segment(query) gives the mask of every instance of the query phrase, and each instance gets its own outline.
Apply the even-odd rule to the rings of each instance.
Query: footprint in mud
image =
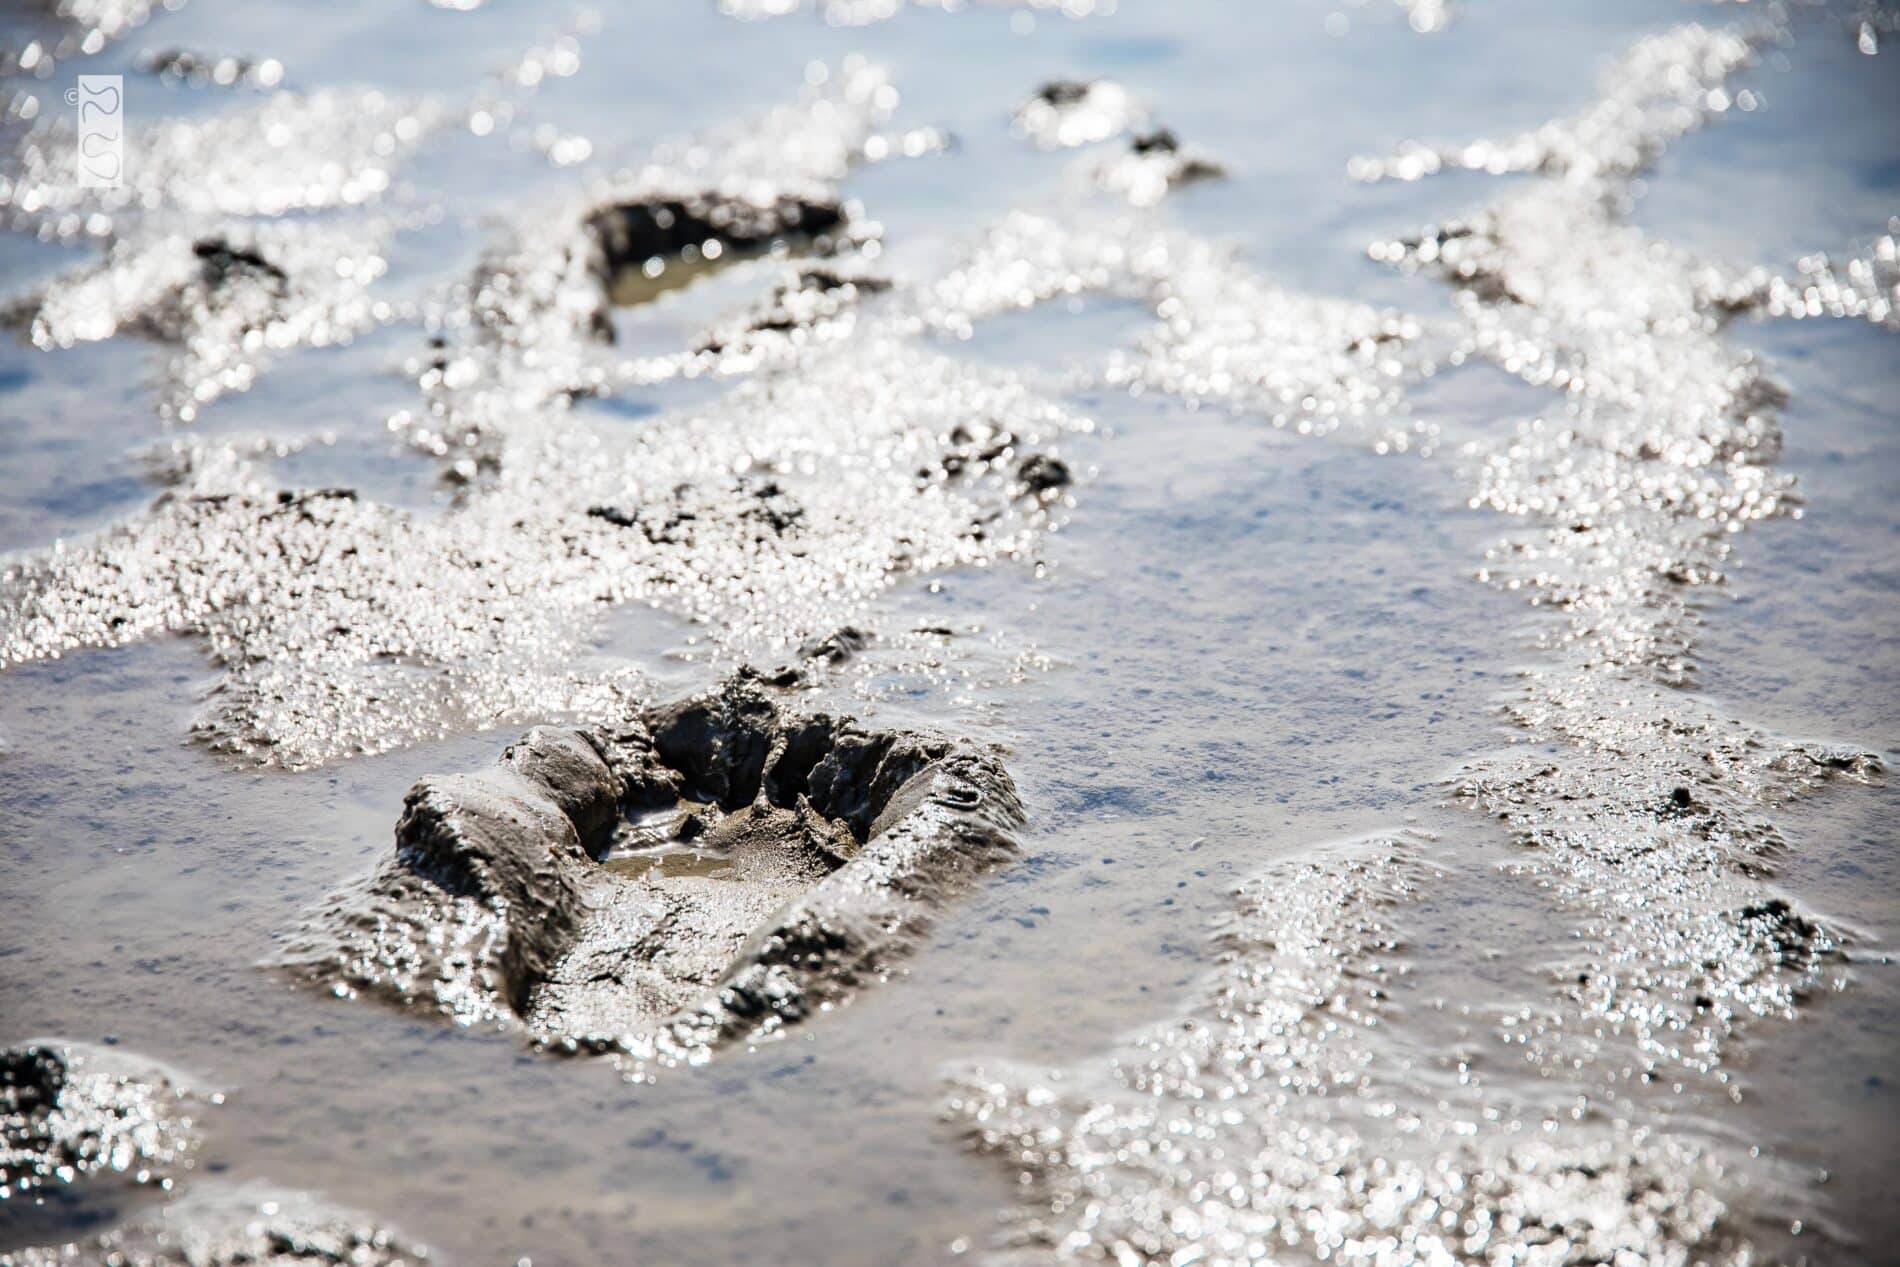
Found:
[[[708,695],[656,708],[614,730],[536,729],[480,774],[425,779],[410,792],[394,852],[372,876],[329,899],[293,937],[280,963],[347,996],[361,989],[443,1012],[463,1024],[492,1020],[521,1025],[540,1044],[563,1051],[617,1052],[663,1064],[699,1062],[724,1045],[764,1038],[880,977],[920,937],[936,908],[1012,853],[1021,813],[1010,779],[991,752],[956,741],[905,732],[867,730],[848,718],[786,712],[755,674],[742,672]]]

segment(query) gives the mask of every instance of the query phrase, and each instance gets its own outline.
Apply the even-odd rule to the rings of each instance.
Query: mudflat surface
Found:
[[[978,1257],[1308,1262],[1558,1244],[1552,1259],[1882,1261],[1894,1240],[1900,985],[1894,969],[1900,458],[1891,303],[1900,187],[1900,34],[1882,6],[1683,4],[1197,4],[890,6],[738,17],[709,2],[552,10],[191,2],[3,85],[38,97],[39,119],[10,116],[4,298],[27,314],[0,354],[0,1044],[53,1039],[156,1063],[209,1094],[177,1191],[117,1185],[69,1208],[0,1201],[0,1252],[57,1244],[264,1185],[392,1230],[446,1262],[948,1262]],[[595,725],[714,687],[740,664],[806,666],[788,705],[995,747],[1027,814],[1019,856],[947,903],[892,975],[776,1038],[634,1082],[624,1062],[551,1056],[510,1030],[332,994],[268,967],[314,905],[382,864],[417,780],[485,768],[532,724]],[[590,272],[584,226],[593,211],[743,180],[849,210],[850,232],[672,265],[634,286]],[[76,72],[126,74],[129,177],[156,205],[74,203],[110,229],[22,203]],[[1130,97],[1089,94],[1073,149],[1018,107],[1058,80],[1114,80]],[[1157,125],[1225,172],[1173,185],[1118,162]],[[231,87],[142,69],[174,48],[253,64]],[[71,32],[30,15],[5,19],[8,50]],[[866,279],[859,293],[795,282],[800,266]]]

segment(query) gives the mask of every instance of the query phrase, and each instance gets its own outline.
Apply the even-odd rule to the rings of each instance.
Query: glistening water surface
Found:
[[[1894,966],[1900,462],[1894,346],[1900,92],[1891,9],[1853,4],[935,4],[289,5],[191,2],[6,17],[5,339],[0,382],[0,1037],[154,1061],[197,1090],[195,1149],[164,1186],[77,1176],[0,1200],[0,1261],[100,1260],[114,1231],[141,1253],[292,1195],[450,1262],[1877,1262],[1892,1259],[1900,988]],[[998,747],[1027,815],[1018,855],[942,905],[917,948],[831,1008],[698,1062],[555,1055],[506,1018],[470,1023],[268,967],[311,908],[385,862],[412,783],[485,765],[534,722],[604,725],[723,681],[739,665],[805,667],[774,699]],[[65,90],[76,73],[124,73],[129,191],[76,191]],[[641,249],[612,269],[605,207]],[[758,252],[727,211],[777,215]],[[665,234],[705,210],[690,256]],[[845,652],[800,657],[845,626]]]

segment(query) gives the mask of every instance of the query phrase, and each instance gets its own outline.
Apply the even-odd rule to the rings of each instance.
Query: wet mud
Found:
[[[724,259],[733,262],[798,246],[823,251],[847,229],[847,212],[838,204],[788,194],[763,202],[703,195],[686,198],[651,198],[603,207],[589,215],[585,227],[599,248],[599,265],[606,291],[616,305],[637,305],[695,275],[694,265],[709,267]]]
[[[173,1202],[154,1218],[134,1221],[88,1240],[0,1253],[0,1262],[10,1267],[38,1267],[106,1263],[121,1267],[402,1267],[432,1261],[427,1250],[350,1213],[325,1207],[304,1195],[254,1187],[191,1195]]]
[[[167,1191],[191,1168],[199,1139],[195,1118],[215,1097],[191,1089],[168,1070],[109,1049],[45,1041],[0,1050],[0,1214],[7,1216],[0,1237],[0,1252],[20,1248],[43,1230],[100,1222],[155,1198],[139,1196],[137,1188]]]
[[[963,968],[1051,915],[1040,890],[974,894],[1035,829],[990,735],[1039,734],[1017,773],[1078,838],[1207,794],[1127,764],[1140,747],[1048,682],[1144,698],[1166,682],[1107,673],[1087,639],[1045,656],[1032,639],[1054,533],[1091,516],[1098,462],[1125,504],[1165,503],[1137,527],[1190,543],[1147,575],[1157,589],[1260,548],[1231,478],[1132,491],[1146,426],[1220,414],[1279,446],[1244,450],[1270,468],[1304,439],[1454,467],[1458,504],[1417,514],[1412,539],[1489,516],[1497,539],[1470,565],[1526,622],[1478,642],[1499,671],[1498,731],[1413,794],[1452,799],[1472,840],[1396,831],[1331,846],[1233,814],[1260,855],[1207,951],[1122,889],[1064,954],[1167,924],[1153,961],[1214,960],[1118,1044],[1072,1030],[1051,1069],[1007,1058],[1012,1036],[973,1035],[948,1074],[951,1135],[1004,1164],[1001,1231],[966,1218],[947,1253],[1010,1261],[1846,1262],[1862,1247],[1760,1136],[1748,1061],[1775,1033],[1833,1023],[1887,952],[1798,883],[1816,870],[1802,815],[1887,776],[1872,740],[1798,737],[1740,690],[1706,691],[1705,651],[1759,530],[1802,514],[1782,435],[1804,385],[1750,348],[1769,321],[1838,318],[1868,337],[1900,328],[1900,221],[1876,219],[1791,261],[1737,265],[1668,240],[1637,213],[1699,132],[1763,108],[1750,78],[1789,47],[1796,18],[1781,9],[1636,33],[1583,106],[1488,139],[1408,142],[1344,166],[1382,210],[1360,277],[1318,284],[1293,253],[1331,235],[1365,248],[1369,212],[1318,229],[1266,204],[1272,149],[1152,91],[1181,50],[1169,38],[1067,42],[1071,62],[1109,73],[1035,83],[1061,62],[936,99],[976,129],[968,156],[872,62],[825,44],[776,105],[750,106],[507,200],[485,221],[412,200],[411,169],[438,180],[488,134],[556,174],[597,154],[588,136],[513,122],[532,86],[579,68],[577,40],[526,54],[459,95],[283,86],[284,62],[160,48],[127,62],[164,90],[239,87],[208,110],[137,130],[138,167],[119,189],[76,189],[72,124],[9,99],[0,203],[8,228],[79,256],[6,293],[3,318],[24,349],[79,361],[133,340],[148,353],[158,441],[133,450],[145,505],[0,560],[0,667],[44,685],[62,656],[185,636],[207,667],[161,717],[233,764],[303,771],[501,726],[535,725],[484,770],[422,778],[370,874],[307,905],[365,859],[294,873],[269,968],[330,1015],[366,995],[467,1032],[357,1005],[344,1025],[382,1058],[426,1028],[472,1070],[518,1040],[548,1055],[603,1055],[646,1094],[691,1096],[662,1070],[720,1060],[741,1088],[791,1030],[831,1059],[820,1017],[903,971],[960,905]],[[159,1067],[85,1044],[26,1044],[0,1054],[0,1263],[399,1263],[427,1257],[417,1243],[313,1197],[192,1177],[206,1096]],[[1281,645],[1326,646],[1325,618],[1244,593],[1264,647],[1235,670],[1172,613],[1097,613],[1110,638],[1171,630],[1170,673],[1218,660],[1236,731],[1271,730],[1287,679],[1332,673]],[[407,405],[341,393],[391,451],[335,484],[285,474],[323,442],[264,424],[277,374],[374,375],[348,346],[376,337]],[[36,80],[141,28],[150,5],[64,5],[0,66]],[[1528,983],[1487,1010],[1468,996],[1491,955],[1441,932],[1438,911],[1530,910],[1508,941]],[[883,0],[726,0],[726,16],[863,27],[939,5]],[[919,211],[973,170],[895,160],[1047,167],[1055,192]],[[1412,0],[1312,16],[1331,40],[1362,26],[1443,30],[1452,7]],[[588,1062],[525,1059],[499,1096],[569,1106]],[[1243,780],[1252,734],[1179,738],[1206,784]],[[1392,717],[1455,711],[1452,663],[1422,659]],[[1408,569],[1371,545],[1362,557],[1286,559],[1288,573],[1337,566],[1369,591]],[[1146,861],[1153,886],[1204,879],[1180,820]],[[1109,5],[994,5],[1011,40]],[[1077,861],[1047,837],[1007,883],[1045,885]],[[1298,244],[1230,244],[1201,230],[1248,215]],[[381,498],[373,479],[397,464],[421,470],[424,507]],[[1000,628],[941,587],[989,573]],[[472,245],[448,267],[414,244],[452,219]],[[1313,487],[1256,512],[1358,515]],[[606,648],[648,609],[670,647]],[[1074,558],[1110,577],[1135,550],[1098,540]],[[1082,323],[1068,344],[1013,339],[1060,312]],[[1095,338],[1091,304],[1130,320],[1132,338]],[[1045,768],[1086,753],[1109,788]],[[1848,22],[1869,57],[1886,26]],[[1385,144],[1360,111],[1351,146]]]
[[[638,673],[577,674],[569,661],[606,606],[646,601],[710,623],[741,657],[787,649],[859,617],[866,601],[901,577],[1020,555],[1060,508],[1005,474],[1087,425],[1005,374],[958,363],[924,346],[897,320],[842,341],[858,298],[879,285],[851,260],[804,272],[679,361],[604,361],[600,327],[611,265],[699,256],[723,240],[758,245],[816,221],[832,194],[702,202],[703,223],[674,221],[668,232],[725,234],[693,243],[656,233],[664,203],[616,194],[584,215],[541,223],[518,249],[496,251],[439,319],[447,332],[418,378],[429,405],[389,421],[409,445],[436,457],[465,494],[448,514],[430,519],[336,490],[275,487],[243,451],[201,452],[188,479],[145,514],[74,547],[24,559],[0,573],[0,662],[17,664],[87,645],[115,645],[173,630],[199,633],[229,672],[193,727],[214,748],[267,764],[300,768],[442,732],[528,717],[613,718],[640,688]],[[883,72],[853,61],[836,78],[714,149],[711,136],[660,153],[629,188],[750,181],[781,189],[829,190],[875,139],[895,100]],[[298,270],[252,238],[228,237],[174,245],[182,279],[146,306],[217,314],[207,356],[246,378],[249,342],[228,327],[263,322]],[[612,439],[574,419],[576,396],[740,360],[771,371],[676,425]],[[973,435],[989,440],[983,462],[955,460]],[[937,425],[947,410],[972,419],[954,438]],[[322,304],[297,303],[294,311],[321,322]]]
[[[1725,342],[1722,327],[1770,293],[1749,277],[1732,278],[1621,223],[1627,188],[1677,138],[1718,112],[1726,80],[1754,55],[1750,37],[1691,25],[1640,42],[1606,74],[1603,98],[1585,111],[1508,142],[1411,151],[1374,175],[1435,171],[1441,155],[1486,172],[1535,171],[1546,179],[1483,212],[1412,241],[1373,247],[1374,258],[1438,275],[1454,286],[1465,329],[1454,356],[1481,356],[1568,398],[1565,425],[1531,421],[1504,448],[1482,455],[1473,503],[1545,525],[1506,539],[1491,552],[1481,578],[1526,594],[1553,618],[1536,635],[1546,657],[1507,711],[1539,749],[1475,764],[1461,791],[1514,828],[1563,896],[1594,909],[1594,956],[1578,960],[1567,995],[1638,1041],[1640,1070],[1677,1062],[1720,1076],[1721,1049],[1731,1028],[1754,1016],[1789,1016],[1821,983],[1840,945],[1805,919],[1799,952],[1789,953],[1788,933],[1753,914],[1786,900],[1761,890],[1785,842],[1771,811],[1833,778],[1871,779],[1882,767],[1876,754],[1776,737],[1695,699],[1696,590],[1720,587],[1736,532],[1791,512],[1797,501],[1789,480],[1774,471],[1785,390],[1758,360]],[[1562,1063],[1578,1055],[1535,1020],[1526,1039]]]
[[[794,712],[753,675],[740,675],[710,695],[651,709],[615,728],[593,731],[538,729],[511,746],[489,772],[425,780],[409,793],[394,852],[369,879],[328,902],[290,942],[281,964],[344,995],[365,991],[441,1012],[462,1024],[498,1020],[520,1025],[539,1044],[562,1051],[615,1052],[655,1064],[701,1063],[722,1046],[764,1040],[887,976],[928,927],[936,910],[1013,853],[1023,810],[997,756],[973,745],[904,732],[866,730],[848,718]]]
[[[1147,110],[1125,86],[1112,80],[1064,80],[1049,81],[1020,103],[1013,116],[1016,129],[1021,135],[1043,148],[1071,148],[1107,140],[1147,121]]]
[[[1616,1261],[1734,1263],[1752,1261],[1747,1240],[1712,1192],[1724,1170],[1709,1154],[1591,1114],[1556,1132],[1528,1130],[1461,1077],[1427,1114],[1394,1109],[1395,1082],[1418,1077],[1438,1053],[1378,1041],[1392,1011],[1411,1003],[1407,908],[1444,876],[1420,859],[1422,841],[1387,838],[1318,850],[1319,856],[1264,872],[1243,885],[1215,943],[1222,967],[1202,985],[1195,1010],[1139,1033],[1097,1065],[1059,1072],[974,1068],[959,1071],[947,1115],[976,1148],[1017,1171],[1031,1191],[993,1261],[1167,1262],[1182,1255],[1223,1263],[1293,1258],[1354,1263],[1422,1261],[1598,1263]]]
[[[1377,1079],[1415,1065],[1417,1056],[1348,1045],[1355,1027],[1373,1028],[1396,941],[1383,915],[1420,884],[1401,847],[1243,892],[1242,932],[1224,942],[1232,969],[1209,988],[1209,1011],[1141,1036],[1103,1069],[966,1075],[949,1109],[981,1150],[1000,1154],[1029,1188],[1018,1230],[999,1242],[1002,1260],[1252,1261],[1283,1250],[1345,1263],[1408,1260],[1443,1251],[1467,1258],[1751,1262],[1779,1228],[1723,1211],[1747,1164],[1718,1145],[1684,1147],[1631,1090],[1693,1071],[1738,1097],[1731,1051],[1744,1029],[1765,1019],[1792,1020],[1816,996],[1845,987],[1846,939],[1772,885],[1788,843],[1776,813],[1832,781],[1878,779],[1883,764],[1873,751],[1779,737],[1697,698],[1699,590],[1720,588],[1737,533],[1798,505],[1790,480],[1775,471],[1786,390],[1757,359],[1727,342],[1724,328],[1743,312],[1886,319],[1870,263],[1792,303],[1789,284],[1712,267],[1623,223],[1631,187],[1669,147],[1733,100],[1725,85],[1768,36],[1687,26],[1641,41],[1607,72],[1602,99],[1579,113],[1506,141],[1406,147],[1393,159],[1354,163],[1361,179],[1415,179],[1450,166],[1539,177],[1479,214],[1370,250],[1373,258],[1454,286],[1457,318],[1416,342],[1425,358],[1396,368],[1398,381],[1477,358],[1562,396],[1562,419],[1525,421],[1506,439],[1464,445],[1476,486],[1469,503],[1524,523],[1489,553],[1479,578],[1531,599],[1538,657],[1504,711],[1519,732],[1502,753],[1472,760],[1455,791],[1510,828],[1523,852],[1501,870],[1534,881],[1584,922],[1548,969],[1551,999],[1502,1018],[1496,1039],[1576,1089],[1578,1106],[1618,1105],[1614,1129],[1567,1125],[1562,1142],[1526,1148],[1507,1139],[1536,1111],[1501,1098],[1440,1099],[1435,1116],[1392,1125]],[[1071,265],[1070,280],[1040,292],[1127,282]],[[1344,1102],[1370,1096],[1368,1129]],[[1197,333],[1219,340],[1245,329],[1234,322]]]
[[[426,1259],[427,1253],[362,1220],[325,1207],[308,1196],[191,1178],[203,1140],[203,1119],[226,1099],[155,1063],[113,1049],[47,1041],[0,1051],[0,1263],[11,1267],[103,1263],[156,1267],[333,1264],[389,1266]]]
[[[1225,176],[1225,168],[1213,157],[1183,144],[1169,128],[1156,128],[1131,135],[1125,150],[1083,162],[1083,170],[1100,188],[1120,195],[1136,206],[1150,206],[1178,187]]]

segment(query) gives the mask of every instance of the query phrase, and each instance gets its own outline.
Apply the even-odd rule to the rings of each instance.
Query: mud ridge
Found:
[[[42,120],[15,141],[8,172],[0,175],[0,217],[8,228],[48,239],[100,242],[100,256],[7,303],[5,322],[38,349],[63,349],[130,333],[167,349],[157,383],[157,412],[168,421],[190,422],[220,396],[248,389],[272,358],[290,349],[340,344],[402,311],[370,292],[387,268],[381,253],[395,223],[365,210],[380,200],[420,141],[454,115],[438,102],[396,100],[376,92],[319,91],[307,94],[278,90],[245,109],[197,121],[150,127],[131,140],[140,159],[118,188],[85,189],[70,180],[78,137],[65,115]],[[278,218],[294,212],[323,213],[323,218]]]
[[[1257,413],[1303,434],[1324,434],[1394,412],[1402,403],[1401,384],[1429,370],[1434,350],[1421,323],[1406,314],[1284,288],[1249,268],[1230,247],[1165,226],[1145,215],[1047,214],[1018,211],[1005,216],[979,239],[961,262],[927,287],[913,319],[927,329],[967,338],[979,321],[1060,298],[1093,293],[1138,301],[1151,309],[1156,320],[1135,349],[1113,352],[1100,376],[1107,386],[1136,394],[1159,392],[1187,403]],[[1380,442],[1387,449],[1430,448],[1431,433],[1414,428],[1388,430]]]
[[[1059,1071],[977,1066],[956,1071],[945,1112],[973,1148],[1004,1163],[1021,1183],[1025,1200],[1003,1225],[989,1263],[1072,1261],[1116,1263],[1322,1261],[1371,1265],[1401,1262],[1696,1262],[1740,1265],[1754,1260],[1724,1203],[1708,1191],[1724,1174],[1720,1157],[1629,1122],[1570,1121],[1529,1129],[1543,1110],[1479,1099],[1474,1086],[1450,1087],[1427,1115],[1399,1108],[1395,1088],[1412,1083],[1434,1054],[1416,1049],[1417,1038],[1387,1033],[1389,1016],[1406,1006],[1408,910],[1444,879],[1409,838],[1377,838],[1272,866],[1243,885],[1214,942],[1220,961],[1188,1013],[1142,1030],[1102,1059]]]
[[[1470,445],[1477,483],[1469,504],[1509,515],[1524,525],[1489,551],[1479,578],[1526,595],[1543,614],[1536,641],[1542,655],[1505,711],[1531,749],[1472,761],[1458,791],[1509,825],[1526,852],[1522,866],[1548,878],[1559,900],[1590,915],[1583,950],[1567,957],[1559,992],[1637,1046],[1634,1077],[1682,1066],[1728,1081],[1724,1048],[1751,1017],[1791,1017],[1840,964],[1841,940],[1818,919],[1768,922],[1749,914],[1788,900],[1764,887],[1785,841],[1770,812],[1832,779],[1870,780],[1881,768],[1873,754],[1782,738],[1700,702],[1694,692],[1698,590],[1721,588],[1735,536],[1749,525],[1792,513],[1799,502],[1791,478],[1775,470],[1785,389],[1758,360],[1722,337],[1736,313],[1787,309],[1789,290],[1760,274],[1730,275],[1625,223],[1633,184],[1675,140],[1724,112],[1728,81],[1771,35],[1687,25],[1637,42],[1605,73],[1600,99],[1574,115],[1505,141],[1405,148],[1395,158],[1354,163],[1361,177],[1412,179],[1452,166],[1544,177],[1457,221],[1371,248],[1373,258],[1450,283],[1464,330],[1449,359],[1482,358],[1564,396],[1563,420],[1531,419],[1507,439]],[[1517,1038],[1554,1067],[1607,1059],[1600,1047],[1581,1054],[1558,1016],[1526,1018]],[[1886,317],[1871,269],[1858,268],[1813,309],[1880,322]]]
[[[679,368],[688,377],[704,373],[733,374],[791,362],[803,347],[849,338],[855,329],[860,307],[867,298],[890,290],[892,282],[858,265],[829,261],[798,266],[748,310],[722,319],[705,332]]]
[[[387,226],[362,222],[345,230],[295,222],[229,222],[195,237],[189,233],[132,234],[112,242],[97,265],[70,273],[40,292],[12,302],[0,316],[27,341],[43,350],[64,349],[125,334],[168,349],[160,377],[158,410],[162,416],[188,422],[218,397],[250,388],[271,356],[290,349],[343,344],[391,314],[391,307],[372,298],[369,288],[387,268],[380,253]]]
[[[1246,888],[1200,1007],[1079,1069],[962,1071],[949,1113],[976,1148],[1003,1158],[1025,1194],[994,1261],[1243,1262],[1290,1254],[1330,1261],[1746,1262],[1812,1223],[1751,1210],[1751,1185],[1775,1182],[1776,1164],[1637,1104],[1692,1070],[1735,1097],[1731,1048],[1757,1018],[1790,1018],[1839,978],[1845,937],[1771,882],[1785,839],[1776,810],[1831,781],[1877,778],[1880,761],[1859,749],[1785,739],[1702,703],[1694,691],[1699,589],[1718,587],[1738,533],[1797,505],[1791,480],[1774,469],[1785,390],[1757,360],[1722,337],[1736,313],[1791,308],[1885,322],[1885,276],[1863,263],[1839,280],[1813,262],[1813,298],[1759,275],[1732,277],[1626,224],[1634,182],[1673,141],[1722,112],[1727,77],[1747,64],[1760,36],[1686,26],[1639,42],[1606,73],[1602,98],[1573,116],[1505,141],[1406,147],[1396,158],[1354,164],[1364,178],[1413,179],[1453,165],[1538,175],[1471,216],[1371,250],[1373,257],[1454,286],[1458,324],[1435,334],[1451,367],[1478,357],[1561,395],[1561,417],[1475,438],[1462,450],[1475,479],[1469,505],[1509,516],[1514,529],[1486,556],[1480,578],[1525,596],[1538,611],[1535,658],[1504,710],[1516,730],[1505,753],[1473,759],[1456,790],[1505,823],[1519,849],[1505,869],[1577,924],[1536,977],[1532,1002],[1497,1025],[1496,1048],[1574,1098],[1567,1112],[1537,1102],[1552,1092],[1476,1094],[1465,1074],[1423,1114],[1408,1114],[1394,1088],[1417,1085],[1421,1008],[1387,1026],[1388,997],[1405,975],[1404,911],[1436,876],[1405,843],[1374,842],[1345,856],[1272,869]],[[1260,324],[1232,289],[1187,287],[1166,238],[1122,255],[1114,238],[1019,218],[946,285],[945,310],[973,314],[1092,288],[1146,297],[1168,323],[1145,366],[1122,364],[1131,382],[1274,414],[1272,394],[1248,390],[1222,346]],[[1261,387],[1328,364],[1310,331],[1253,355]],[[1363,334],[1368,361],[1403,352],[1410,341]],[[1814,1197],[1790,1184],[1765,1204],[1806,1212]],[[1224,380],[1197,383],[1195,352],[1218,353]]]
[[[514,99],[547,76],[571,75],[579,65],[575,48],[529,49],[514,66],[459,103],[424,97],[409,101],[375,90],[285,89],[283,63],[174,50],[153,52],[139,64],[162,80],[254,88],[264,95],[243,109],[140,128],[128,141],[137,158],[114,185],[93,188],[73,180],[79,137],[68,112],[29,110],[6,136],[10,162],[0,176],[0,225],[47,240],[101,243],[100,258],[10,299],[7,321],[39,349],[66,348],[128,332],[167,348],[155,405],[165,421],[192,422],[221,395],[247,390],[275,356],[289,349],[342,344],[377,324],[416,316],[413,299],[384,299],[371,291],[387,270],[381,251],[396,229],[419,223],[415,210],[371,216],[419,145],[458,119],[511,117]],[[135,28],[162,8],[144,0],[48,5],[83,30],[92,45]],[[32,72],[49,76],[64,41],[46,46]]]
[[[0,1254],[0,1267],[76,1267],[110,1263],[111,1267],[400,1267],[432,1261],[428,1250],[354,1213],[333,1208],[301,1194],[281,1192],[259,1185],[192,1194],[176,1201],[151,1218],[138,1220],[88,1239]]]
[[[948,142],[931,128],[887,134],[899,95],[885,70],[850,56],[816,77],[796,98],[748,119],[657,145],[645,163],[523,218],[516,230],[489,252],[461,294],[428,321],[436,330],[437,354],[416,365],[426,409],[390,420],[418,449],[448,459],[449,476],[466,484],[499,468],[511,436],[561,424],[573,399],[688,372],[700,363],[695,353],[623,365],[605,353],[614,341],[613,309],[642,305],[707,274],[759,256],[845,255],[874,243],[880,229],[839,193],[840,182],[860,163],[931,153]]]
[[[322,490],[283,489],[258,468],[267,453],[199,451],[189,483],[83,543],[23,556],[0,571],[0,664],[47,658],[80,646],[118,646],[168,629],[202,635],[223,672],[193,728],[211,746],[263,764],[303,768],[453,730],[533,717],[596,720],[619,716],[638,676],[626,666],[578,673],[573,657],[603,606],[640,600],[707,625],[729,664],[772,655],[869,615],[867,605],[902,576],[1003,560],[1029,548],[1058,511],[1055,436],[1090,427],[1000,372],[939,355],[887,320],[863,320],[858,309],[881,281],[849,257],[810,263],[750,311],[660,365],[614,356],[600,335],[611,266],[644,257],[682,274],[726,239],[655,238],[675,196],[735,243],[788,249],[789,214],[739,218],[737,206],[848,209],[836,187],[858,161],[929,151],[934,133],[884,134],[896,91],[880,69],[849,58],[797,98],[749,121],[658,146],[647,164],[551,214],[530,217],[432,317],[434,347],[415,367],[424,406],[389,419],[390,428],[435,459],[458,492],[449,512],[432,518]],[[249,381],[254,356],[219,359],[261,330],[295,341],[340,327],[357,302],[347,288],[334,306],[279,300],[301,293],[294,241],[264,225],[164,239],[152,286],[117,308],[86,303],[47,337],[150,328],[211,336],[191,399]],[[633,434],[591,425],[574,400],[659,374],[764,371],[704,409],[683,410]],[[161,168],[147,175],[162,206],[189,223],[197,196]],[[962,462],[963,441],[943,438],[954,422],[991,457]],[[623,242],[611,253],[588,222],[605,214]],[[106,267],[97,284],[112,293],[128,268]]]

